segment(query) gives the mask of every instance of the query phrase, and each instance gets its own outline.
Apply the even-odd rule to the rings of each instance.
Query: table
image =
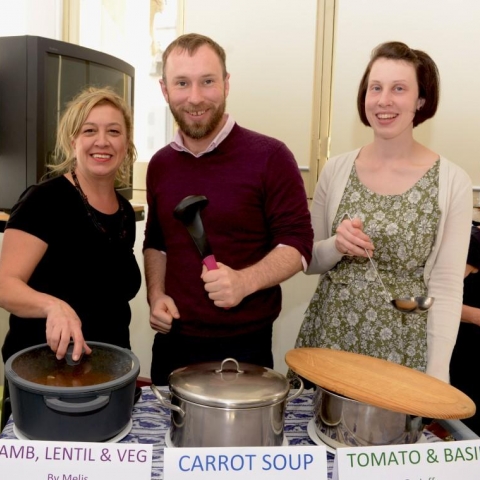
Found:
[[[141,397],[133,408],[132,429],[119,443],[153,444],[152,465],[152,480],[163,480],[163,452],[166,447],[165,438],[170,426],[170,410],[162,407],[152,391],[147,387],[143,387]],[[285,420],[284,432],[290,446],[309,445],[315,445],[314,441],[308,436],[307,427],[313,415],[313,401],[314,391],[307,390],[301,395],[287,404]],[[11,417],[0,436],[0,440],[11,439],[16,439],[13,421]],[[328,478],[331,480],[334,460],[334,454],[327,452],[328,468]],[[437,437],[429,432],[425,432],[426,441],[442,441]],[[168,387],[161,387],[161,391],[168,392]]]

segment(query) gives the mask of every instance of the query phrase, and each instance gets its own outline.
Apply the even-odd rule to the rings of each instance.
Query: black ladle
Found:
[[[204,265],[210,270],[219,269],[209,243],[207,239],[202,220],[199,212],[208,205],[208,199],[202,195],[190,195],[181,200],[175,208],[173,214],[175,218],[181,221],[186,228],[199,251]]]

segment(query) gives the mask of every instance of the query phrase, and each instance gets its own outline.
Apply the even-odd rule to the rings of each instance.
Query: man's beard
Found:
[[[175,120],[183,134],[195,140],[199,140],[207,136],[214,131],[221,121],[225,112],[226,106],[226,101],[224,100],[213,112],[211,119],[205,124],[198,122],[189,123],[185,121],[181,110],[175,109],[170,105],[170,109]]]

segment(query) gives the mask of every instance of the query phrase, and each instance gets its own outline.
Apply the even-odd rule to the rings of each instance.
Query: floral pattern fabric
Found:
[[[414,186],[401,195],[380,195],[371,191],[360,182],[353,167],[332,228],[332,236],[346,214],[361,219],[367,233],[375,246],[373,260],[388,292],[387,296],[368,258],[346,256],[331,270],[322,276],[308,308],[296,342],[296,347],[320,347],[353,352],[384,359],[422,371],[426,371],[426,328],[427,314],[402,314],[391,305],[390,298],[409,296],[426,295],[427,291],[423,277],[425,263],[434,245],[440,214],[438,203],[439,160],[437,161]]]

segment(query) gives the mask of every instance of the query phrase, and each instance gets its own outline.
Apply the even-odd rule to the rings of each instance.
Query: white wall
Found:
[[[62,0],[0,0],[0,36],[28,35],[33,35],[56,39],[61,39],[62,25],[61,15],[62,9]]]
[[[159,76],[151,74],[153,58],[151,48],[152,39],[150,29],[150,0],[122,0],[108,3],[103,0],[80,0],[80,15],[78,29],[78,43],[83,46],[110,54],[123,60],[135,68],[135,89],[134,128],[135,143],[138,155],[137,164],[148,161],[159,148],[163,147],[170,138],[166,138],[165,125],[167,116],[170,112],[166,103],[163,98],[159,84]],[[138,175],[134,166],[134,180],[141,189],[145,190],[145,182],[144,175]],[[161,45],[164,49],[175,37],[175,30],[171,31],[167,29],[168,34]],[[166,14],[170,11],[167,7]]]
[[[436,116],[413,130],[417,139],[461,166],[469,173],[475,185],[480,185],[480,97],[478,93],[480,70],[480,2],[473,0],[440,1],[436,0],[404,0],[396,4],[383,0],[338,0],[337,5],[333,87],[331,146],[331,155],[351,150],[371,140],[371,130],[360,123],[356,108],[356,96],[359,83],[373,48],[383,42],[393,40],[403,41],[413,48],[423,50],[429,54],[437,64],[441,78],[441,98]]]
[[[302,0],[296,3],[289,0],[245,0],[239,1],[211,0],[184,0],[184,33],[194,32],[210,36],[225,49],[227,56],[227,69],[230,73],[230,91],[227,103],[228,110],[240,125],[282,139],[293,152],[300,167],[308,167],[310,162],[310,147],[314,68],[317,0]]]

